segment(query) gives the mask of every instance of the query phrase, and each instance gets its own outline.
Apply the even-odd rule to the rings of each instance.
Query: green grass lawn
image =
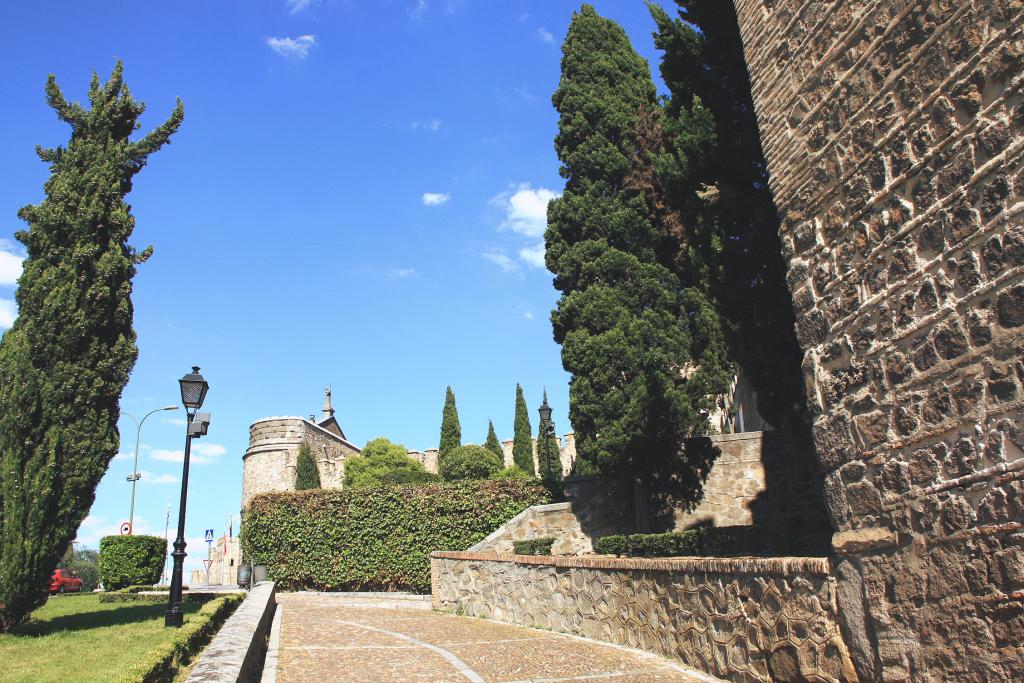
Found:
[[[29,620],[10,633],[0,635],[0,681],[26,683],[108,681],[115,678],[140,660],[156,646],[171,639],[177,630],[163,627],[166,604],[100,603],[96,594],[52,596],[46,604],[35,611]],[[186,602],[183,607],[187,622],[201,605]]]

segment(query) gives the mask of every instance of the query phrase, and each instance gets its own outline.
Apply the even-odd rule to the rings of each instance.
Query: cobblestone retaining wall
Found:
[[[1024,116],[1021,60],[1024,50],[1024,2],[1014,0],[735,0],[772,190],[782,221],[781,233],[798,325],[826,500],[833,527],[843,626],[861,677],[870,680],[1024,680],[1024,532],[1024,396],[1022,392],[1024,333]]]
[[[434,608],[515,624],[546,628],[677,657],[691,667],[736,681],[852,681],[856,676],[836,621],[837,605],[836,581],[830,576],[827,558],[765,558],[616,559],[604,557],[542,557],[476,553],[436,552],[432,554],[432,591]]]

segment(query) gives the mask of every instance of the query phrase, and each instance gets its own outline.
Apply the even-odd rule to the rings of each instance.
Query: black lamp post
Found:
[[[551,420],[552,410],[547,402],[546,389],[545,389],[543,397],[543,402],[538,410],[542,428],[541,430],[545,435],[552,436],[554,431],[554,426]]]
[[[165,614],[165,626],[180,627],[183,623],[182,598],[182,577],[186,543],[184,537],[186,504],[191,442],[193,437],[198,438],[206,434],[210,421],[210,414],[197,412],[203,404],[209,385],[199,372],[199,366],[193,366],[192,371],[179,380],[182,400],[188,416],[188,420],[179,509],[177,536],[173,544],[173,567],[169,598],[169,609]]]

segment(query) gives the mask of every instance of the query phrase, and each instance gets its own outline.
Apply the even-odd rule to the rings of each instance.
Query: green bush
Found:
[[[484,447],[475,445],[467,445],[458,447],[439,457],[439,468],[442,478],[446,481],[478,480],[494,478],[502,469],[502,462],[500,458]]]
[[[321,484],[318,467],[310,447],[304,440],[299,447],[296,458],[296,469],[295,490],[305,490],[321,488]]]
[[[681,532],[605,536],[593,540],[594,553],[633,557],[714,556],[782,555],[799,550],[800,530],[795,519],[784,518],[773,523],[754,526],[701,527]]]
[[[500,471],[492,478],[507,480],[522,480],[522,481],[537,480],[534,476],[515,465],[513,465]]]
[[[513,542],[513,552],[518,555],[551,555],[551,549],[556,540],[554,537],[544,537]]]
[[[353,487],[365,487],[392,484],[422,484],[434,482],[441,479],[436,475],[427,471],[422,464],[407,455],[407,449],[403,445],[394,443],[382,436],[368,442],[362,450],[360,456],[348,459],[345,463],[345,485]]]
[[[99,573],[101,582],[106,590],[114,590],[138,584],[155,584],[160,578],[164,566],[167,545],[165,539],[153,536],[138,535],[104,536],[100,542]]]
[[[119,679],[119,683],[155,683],[174,680],[178,667],[187,666],[196,655],[210,642],[221,626],[240,604],[245,596],[241,594],[230,594],[211,601],[206,604],[177,631],[170,642],[160,644],[140,662],[130,669]]]
[[[470,481],[458,483],[261,494],[253,499],[247,508],[241,534],[244,555],[257,564],[264,564],[280,590],[410,590],[426,592],[430,589],[430,552],[437,550],[466,550],[527,507],[549,502],[549,495],[539,483],[522,481]]]

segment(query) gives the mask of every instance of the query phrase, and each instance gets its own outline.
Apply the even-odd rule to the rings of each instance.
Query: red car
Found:
[[[83,590],[84,582],[71,571],[66,569],[56,569],[53,573],[49,590],[52,593],[79,592]]]

